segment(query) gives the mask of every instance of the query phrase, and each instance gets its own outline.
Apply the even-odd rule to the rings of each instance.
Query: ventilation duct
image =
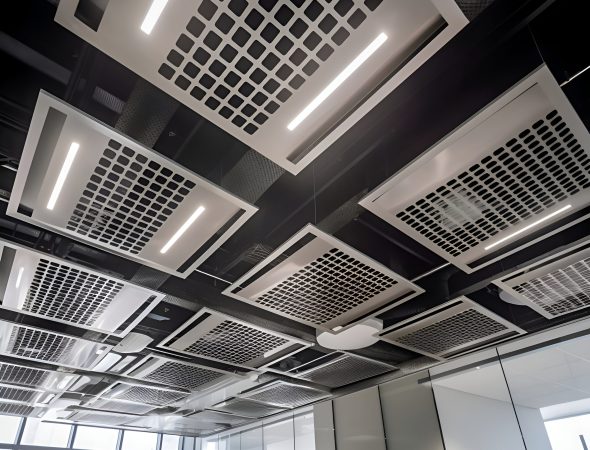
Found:
[[[522,269],[494,282],[498,287],[545,317],[551,319],[586,308],[590,305],[590,242],[586,242],[580,246]]]
[[[0,261],[0,272],[8,276],[0,276],[0,294],[3,299],[2,308],[8,309],[39,317],[98,331],[119,335],[125,335],[147,315],[164,296],[158,293],[71,263],[28,250],[4,247]],[[120,329],[138,310],[142,310],[129,325]]]
[[[381,335],[382,340],[435,359],[442,360],[477,348],[495,343],[518,336],[525,333],[522,329],[477,304],[465,297],[460,297],[385,329]]]
[[[174,275],[185,277],[204,261],[246,221],[256,212],[256,208],[182,167],[42,91],[39,95],[7,211],[9,215],[78,239],[100,248]]]
[[[63,0],[59,4],[55,20],[60,24],[274,162],[295,174],[305,167],[393,90],[458,32],[468,22],[453,0],[352,0],[333,2],[260,2],[208,0],[168,2],[151,30],[140,30],[152,1],[110,2],[96,30],[75,18],[77,0]]]
[[[422,157],[392,177],[362,200],[361,205],[466,272],[470,273],[507,255],[532,242],[529,233],[553,231],[547,227],[565,227],[566,217],[590,205],[590,135],[546,66],[542,66],[433,147]]]
[[[110,345],[97,343],[83,339],[29,326],[0,321],[0,353],[26,359],[49,362],[74,368],[89,369],[95,366],[111,349]]]
[[[331,388],[338,388],[343,386],[390,372],[397,369],[395,366],[356,355],[348,353],[343,354],[337,353],[313,362],[313,367],[304,366],[297,368],[295,375],[299,378],[321,385]]]
[[[190,355],[250,368],[257,368],[275,361],[303,348],[310,345],[308,342],[289,336],[262,328],[223,314],[204,308],[162,342],[159,346],[165,348]]]
[[[315,402],[330,397],[328,392],[313,388],[287,382],[281,380],[271,382],[257,388],[239,394],[238,397],[247,399],[262,403],[276,407],[291,409]]]
[[[314,327],[327,330],[344,325],[387,304],[404,302],[423,292],[421,288],[344,243],[311,225],[307,225],[268,257],[222,292],[231,297]]]
[[[129,372],[129,376],[140,379],[155,382],[186,389],[193,391],[203,391],[230,379],[236,377],[236,375],[216,369],[196,364],[158,356],[151,355],[146,357],[142,360]]]

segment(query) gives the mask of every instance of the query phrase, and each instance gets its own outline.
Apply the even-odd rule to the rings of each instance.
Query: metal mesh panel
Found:
[[[31,414],[34,410],[34,407],[20,404],[8,403],[0,402],[0,414],[8,415],[27,416]]]
[[[224,377],[225,375],[221,373],[186,364],[174,362],[166,362],[150,373],[142,377],[144,379],[189,389],[196,390],[200,387]]]
[[[196,185],[193,181],[189,180],[170,169],[125,146],[111,139],[80,198],[67,225],[68,230],[104,244],[135,255],[139,254],[154,235]]]
[[[160,406],[164,406],[186,397],[187,395],[183,393],[142,387],[132,386],[120,393],[116,394],[117,399]]]
[[[423,370],[439,363],[441,361],[425,356],[421,356],[408,361],[403,362],[398,365],[400,371],[406,373],[410,373],[418,371]]]
[[[41,386],[50,375],[49,371],[42,370],[2,363],[0,363],[0,382],[10,383],[14,384],[32,386],[34,387]]]
[[[503,332],[510,331],[505,325],[482,313],[474,309],[468,309],[457,314],[396,338],[395,341],[407,346],[435,355],[440,354],[460,346]]]
[[[225,320],[184,350],[197,355],[214,358],[236,364],[242,364],[256,359],[262,357],[265,353],[280,347],[289,342],[287,339],[253,328],[231,320]]]
[[[88,406],[95,409],[96,409],[126,413],[137,414],[144,414],[154,409],[154,406],[142,404],[128,402],[109,400],[99,400],[95,402]]]
[[[26,403],[32,403],[34,399],[38,394],[38,392],[29,389],[23,388],[0,386],[0,399],[4,400],[8,400],[21,402]]]
[[[249,134],[254,134],[291,96],[323,64],[327,62],[337,47],[344,44],[347,39],[379,5],[382,0],[343,0],[332,3],[314,1],[308,4],[304,2],[251,2],[236,0],[224,3],[218,0],[202,0],[196,9],[197,14],[189,19],[185,29],[159,69],[160,74],[212,110],[216,111],[225,120]]]
[[[244,422],[250,419],[243,417],[230,414],[217,412],[217,411],[206,410],[187,416],[199,422],[211,422],[215,424],[231,425],[235,425]]]
[[[69,354],[72,350],[76,343],[76,339],[39,330],[18,326],[14,326],[9,341],[8,348],[11,354],[18,356],[46,361],[58,362],[62,362],[67,359]]]
[[[353,309],[395,285],[397,281],[381,272],[359,261],[341,250],[333,248],[291,276],[260,296],[255,301],[264,306],[315,324],[321,325]]]
[[[282,407],[293,408],[311,403],[329,396],[326,392],[320,391],[315,389],[279,382],[271,384],[268,388],[262,388],[251,393],[247,393],[240,395],[260,402]]]
[[[226,402],[222,406],[216,405],[212,407],[215,409],[221,411],[243,416],[244,417],[255,418],[267,416],[272,414],[279,413],[285,409],[263,404],[245,399],[235,398]]]
[[[457,5],[458,5],[466,17],[471,21],[477,16],[486,8],[496,0],[456,0]]]
[[[362,380],[376,376],[395,370],[395,368],[380,363],[348,355],[346,355],[324,365],[314,368],[298,377],[332,388],[340,387]]]
[[[134,419],[132,416],[113,415],[98,413],[89,413],[85,412],[83,413],[77,413],[69,419],[78,422],[82,422],[116,426],[117,425],[122,425]]]
[[[64,320],[82,325],[92,326],[105,310],[123,287],[122,283],[48,260],[41,259],[38,264],[24,303],[23,310],[49,317]]]
[[[553,316],[558,316],[590,306],[590,258],[586,258],[568,266],[551,272],[538,278],[527,281],[512,288],[517,292]]]
[[[502,231],[511,228],[536,215],[590,186],[590,159],[559,114],[553,111],[512,138],[502,147],[485,157],[479,162],[397,214],[399,219],[446,252],[456,257],[486,241]]]

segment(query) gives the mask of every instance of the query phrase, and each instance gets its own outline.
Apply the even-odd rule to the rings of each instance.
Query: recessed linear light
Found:
[[[159,18],[167,4],[168,0],[153,0],[153,1],[147,13],[141,26],[141,31],[149,35],[152,31]]]
[[[21,281],[24,270],[24,267],[20,267],[18,273],[15,285],[16,288],[18,289],[20,286]]]
[[[79,149],[79,144],[74,142],[70,146],[64,162],[61,169],[47,205],[47,209],[52,210],[54,209],[57,200],[59,196],[64,183],[70,170],[76,155]]]
[[[174,244],[188,229],[195,221],[204,211],[206,209],[202,206],[199,206],[193,213],[189,218],[177,231],[172,237],[164,246],[160,251],[160,253],[165,254]]]
[[[383,44],[387,39],[387,34],[381,33],[339,74],[334,79],[328,86],[321,91],[319,95],[312,100],[288,125],[287,127],[291,132],[300,124],[317,108],[343,83]]]
[[[571,208],[573,205],[569,204],[556,211],[536,221],[513,233],[491,244],[485,248],[486,251],[498,245],[519,235],[534,227],[535,227],[544,222],[558,215]]]

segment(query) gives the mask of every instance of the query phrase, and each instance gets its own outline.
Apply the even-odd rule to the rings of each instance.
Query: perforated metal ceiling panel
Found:
[[[131,385],[124,383],[116,383],[101,394],[102,397],[116,400],[120,400],[158,406],[165,406],[187,397],[186,393],[174,390],[173,388],[167,389],[162,389],[147,387]]]
[[[0,401],[6,401],[30,404],[36,404],[43,393],[41,390],[24,387],[21,387],[4,384],[0,384]]]
[[[574,249],[566,252],[558,256],[547,259],[514,273],[494,282],[501,288],[544,316],[550,319],[589,307],[590,303],[590,243],[586,243]]]
[[[328,329],[344,325],[389,303],[403,303],[424,291],[419,287],[351,247],[311,225],[307,225],[299,232],[254,268],[222,292],[226,295],[317,328]]]
[[[106,411],[118,412],[119,413],[142,414],[146,414],[156,408],[154,405],[149,405],[127,401],[117,400],[97,399],[97,400],[87,405],[90,408]]]
[[[331,388],[341,387],[356,382],[396,370],[394,366],[377,361],[351,354],[344,354],[336,358],[307,370],[303,367],[303,371],[297,373],[297,377]]]
[[[527,234],[552,224],[590,204],[590,135],[547,68],[542,66],[431,149],[421,158],[391,178],[364,198],[360,204],[466,272],[471,272],[513,252],[502,252],[502,248],[517,241],[525,246]]]
[[[255,213],[257,209],[202,178],[46,93],[40,91],[8,208],[8,214],[81,240],[90,244],[175,275],[186,276],[205,260],[230,236]]]
[[[0,414],[5,415],[26,416],[33,416],[42,415],[43,409],[34,407],[29,405],[25,405],[16,403],[12,403],[0,402]]]
[[[396,345],[439,360],[486,345],[499,342],[525,333],[522,329],[477,304],[465,297],[460,297],[451,301],[387,328],[381,334],[381,339]]]
[[[214,405],[211,408],[219,411],[238,415],[251,418],[259,418],[285,411],[287,408],[273,406],[243,398],[239,398],[235,397]]]
[[[91,423],[104,426],[106,425],[115,426],[120,426],[133,421],[137,419],[137,416],[134,416],[122,414],[111,414],[98,411],[76,411],[67,417],[67,420],[70,420],[74,422]]]
[[[204,410],[195,413],[186,417],[202,423],[208,423],[217,424],[221,426],[235,426],[252,419],[240,416],[223,412],[216,411],[210,410]]]
[[[261,328],[227,315],[204,308],[160,344],[160,346],[192,355],[251,368],[256,368],[281,358],[310,344],[299,339]]]
[[[0,278],[0,294],[3,298],[2,307],[36,316],[82,327],[123,336],[148,314],[164,296],[156,292],[96,272],[75,264],[23,249],[15,249],[4,247],[0,261],[0,270],[9,276]],[[141,308],[141,312],[127,327],[119,327]]]
[[[200,391],[205,390],[236,376],[223,371],[187,362],[152,355],[146,357],[141,361],[130,371],[129,376],[136,378],[188,389],[192,391]]]
[[[0,363],[0,383],[8,383],[14,385],[24,386],[55,391],[64,391],[78,379],[78,376],[70,374],[47,370],[32,368],[25,365],[20,365],[9,363]]]
[[[328,392],[282,381],[274,381],[258,388],[241,393],[238,397],[245,398],[277,407],[288,408],[295,408],[321,400],[331,396]]]
[[[61,365],[79,368],[91,368],[101,360],[111,349],[110,345],[96,343],[75,337],[27,326],[0,321],[0,353],[27,359],[57,363]]]
[[[55,20],[59,23],[287,170],[297,173],[394,89],[463,27],[468,22],[453,0],[360,0],[279,2],[234,0],[182,0],[168,3],[149,35],[140,29],[151,4],[150,0],[108,2],[99,26],[91,28],[76,18],[77,0],[60,1]],[[322,93],[330,95],[312,113],[295,128],[287,127]],[[367,50],[381,33],[388,38],[372,53]],[[340,86],[335,82],[341,74],[351,70],[351,66],[358,66]],[[355,62],[366,54],[366,64]]]

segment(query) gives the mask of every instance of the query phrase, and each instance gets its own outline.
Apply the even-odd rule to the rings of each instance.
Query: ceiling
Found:
[[[588,247],[589,214],[590,70],[588,57],[578,49],[585,38],[582,7],[563,0],[378,2],[369,0],[252,2],[245,13],[246,2],[186,1],[168,5],[149,36],[130,26],[117,35],[118,20],[138,20],[152,4],[145,0],[128,9],[115,1],[23,1],[6,8],[1,20],[0,149],[1,328],[0,383],[36,390],[28,400],[0,399],[0,412],[116,426],[134,426],[180,434],[206,434],[324,399],[381,376],[408,373],[474,349],[585,317],[590,303]],[[214,78],[193,75],[205,47],[216,57],[229,45],[252,64],[242,73],[265,99]],[[355,352],[338,352],[316,345],[316,332],[350,327],[369,316],[382,320],[385,338]],[[215,101],[230,99],[219,86],[252,103],[255,113],[241,106],[226,119]],[[287,130],[287,122],[331,85],[334,91],[293,129]],[[140,186],[139,172],[165,195],[145,193],[119,200],[113,195]],[[281,75],[261,62],[273,52],[302,79]],[[61,191],[54,188],[75,140],[80,144]],[[372,64],[361,64],[335,87],[339,69],[363,54]],[[133,157],[138,168],[122,182],[114,166]],[[271,24],[281,36],[271,45],[255,46]],[[100,222],[84,228],[90,208],[101,209]],[[414,29],[396,30],[393,17],[407,17]],[[226,59],[223,68],[207,66],[210,73],[242,69]],[[371,32],[379,26],[395,38],[379,42]],[[117,242],[117,232],[139,221],[138,228]],[[333,14],[339,31],[323,31]],[[192,14],[212,32],[201,35]],[[534,298],[560,304],[557,313]],[[58,201],[55,211],[47,206],[55,190]],[[270,94],[269,78],[282,85]],[[274,101],[281,103],[275,112],[264,111]],[[549,286],[544,298],[533,287]],[[334,56],[318,53],[327,44]],[[181,19],[187,28],[170,28]],[[55,372],[65,366],[72,377]],[[136,198],[132,211],[124,205]]]

